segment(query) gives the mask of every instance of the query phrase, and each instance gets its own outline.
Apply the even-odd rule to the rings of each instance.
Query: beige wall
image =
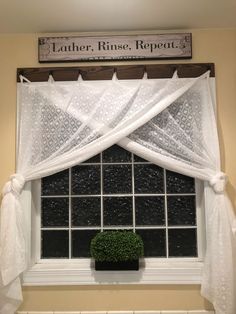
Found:
[[[41,287],[30,287],[24,288],[24,302],[21,309],[25,310],[105,310],[180,309],[207,309],[211,307],[200,295],[200,286],[138,285],[119,285],[103,286]],[[222,168],[230,176],[227,188],[234,203],[236,206],[236,147],[234,142],[236,131],[236,30],[220,30],[193,30],[193,58],[190,62],[214,62],[216,67],[216,74],[218,109],[218,116],[222,163]],[[15,169],[15,132],[16,110],[16,67],[36,67],[40,66],[37,62],[37,34],[27,35],[0,35],[0,128],[0,189]]]

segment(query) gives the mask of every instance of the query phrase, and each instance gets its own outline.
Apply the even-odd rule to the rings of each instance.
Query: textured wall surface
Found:
[[[24,301],[21,307],[21,311],[69,311],[124,310],[181,310],[183,314],[188,310],[211,309],[211,305],[200,296],[200,287],[183,285],[179,286],[171,285],[116,285],[108,286],[90,286],[30,287],[24,288]],[[235,143],[236,125],[235,121],[236,113],[236,29],[216,30],[193,30],[193,59],[184,62],[214,62],[216,69],[217,101],[218,106],[217,110],[222,161],[222,168],[229,176],[229,181],[227,187],[231,199],[236,205],[236,148]],[[16,68],[21,67],[40,67],[37,61],[37,39],[40,34],[0,35],[0,66],[1,70],[0,81],[0,143],[1,147],[0,160],[0,189],[8,178],[15,170],[15,148],[16,96]],[[80,65],[75,63],[68,66]],[[160,63],[168,63],[163,61]]]

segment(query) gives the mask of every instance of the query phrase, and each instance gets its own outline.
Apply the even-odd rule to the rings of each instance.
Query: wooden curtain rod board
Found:
[[[209,70],[210,70],[210,76],[215,77],[214,63],[192,63],[190,64],[159,64],[137,65],[105,66],[91,66],[69,67],[57,67],[25,68],[17,68],[17,82],[20,82],[20,75],[22,75],[32,82],[47,81],[50,74],[52,75],[55,81],[73,81],[78,79],[80,73],[83,79],[84,80],[108,80],[112,78],[114,72],[116,71],[118,79],[141,79],[146,71],[148,78],[170,78],[176,70],[180,78],[197,77]]]

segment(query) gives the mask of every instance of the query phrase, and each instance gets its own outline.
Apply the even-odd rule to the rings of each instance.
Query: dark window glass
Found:
[[[41,202],[42,202],[41,209],[42,207],[41,218],[41,223],[43,227],[68,227],[69,221],[69,199],[64,197],[62,198],[43,198]]]
[[[131,162],[131,153],[129,152],[117,145],[114,145],[112,146],[103,152],[102,157],[104,163],[108,163],[125,162]]]
[[[65,230],[42,230],[41,233],[41,243],[42,245],[41,250],[41,254],[42,258],[68,258],[69,256],[69,232]]]
[[[41,192],[43,196],[52,195],[67,195],[69,192],[69,170],[65,170],[58,173],[43,178],[41,186],[42,192]]]
[[[155,165],[151,164],[135,164],[134,167],[135,192],[136,193],[143,193],[147,194],[158,193],[164,193],[164,182],[163,169]]]
[[[106,194],[116,194],[131,193],[132,191],[132,166],[130,165],[103,165],[103,193]]]
[[[172,257],[196,257],[197,255],[197,248],[196,229],[169,229],[168,233],[169,245],[169,256]]]
[[[172,226],[177,225],[196,225],[196,212],[195,207],[196,209],[195,200],[195,196],[169,196],[167,197],[168,219],[168,224]]]
[[[136,155],[134,155],[134,162],[148,162],[148,161]]]
[[[72,233],[72,257],[75,258],[83,258],[90,257],[90,243],[92,239],[99,231],[95,230],[73,230]]]
[[[101,222],[101,201],[100,197],[75,197],[77,198],[72,198],[72,225],[75,226],[100,226]]]
[[[100,194],[100,166],[98,165],[84,165],[82,166],[76,166],[72,168],[72,194],[85,195]]]
[[[102,155],[99,154],[97,155],[96,155],[83,162],[84,163],[100,163],[100,156]]]
[[[117,145],[113,145],[103,152],[92,157],[81,164],[42,179],[41,218],[41,252],[42,258],[69,258],[69,252],[71,251],[72,258],[83,258],[90,257],[89,249],[91,240],[94,235],[102,230],[121,229],[134,230],[143,237],[145,257],[197,257],[197,233],[195,183],[194,179],[174,172],[165,170],[138,156],[134,155]]]
[[[162,196],[139,196],[135,197],[135,213],[136,225],[161,225],[165,224],[165,214],[164,201],[164,197]]]
[[[140,229],[136,230],[136,233],[140,235],[144,243],[144,255],[147,257],[165,257],[166,255],[166,239],[165,230],[163,229]]]
[[[132,225],[133,221],[132,208],[132,197],[104,197],[104,207],[103,211],[104,219],[104,225],[107,226],[117,225],[123,226],[128,225]]]
[[[166,179],[167,189],[167,193],[175,193],[173,194],[182,193],[194,193],[195,191],[195,182],[193,178],[185,176],[181,174],[169,171],[166,171]]]

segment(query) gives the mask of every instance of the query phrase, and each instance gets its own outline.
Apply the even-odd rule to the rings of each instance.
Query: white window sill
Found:
[[[161,261],[145,260],[145,267],[140,267],[140,271],[95,271],[93,265],[90,265],[90,259],[86,260],[86,259],[78,262],[68,261],[49,260],[38,263],[31,267],[23,276],[23,286],[30,286],[61,285],[79,285],[110,284],[200,284],[201,282],[202,269],[203,263],[199,261],[188,260],[170,261]]]

